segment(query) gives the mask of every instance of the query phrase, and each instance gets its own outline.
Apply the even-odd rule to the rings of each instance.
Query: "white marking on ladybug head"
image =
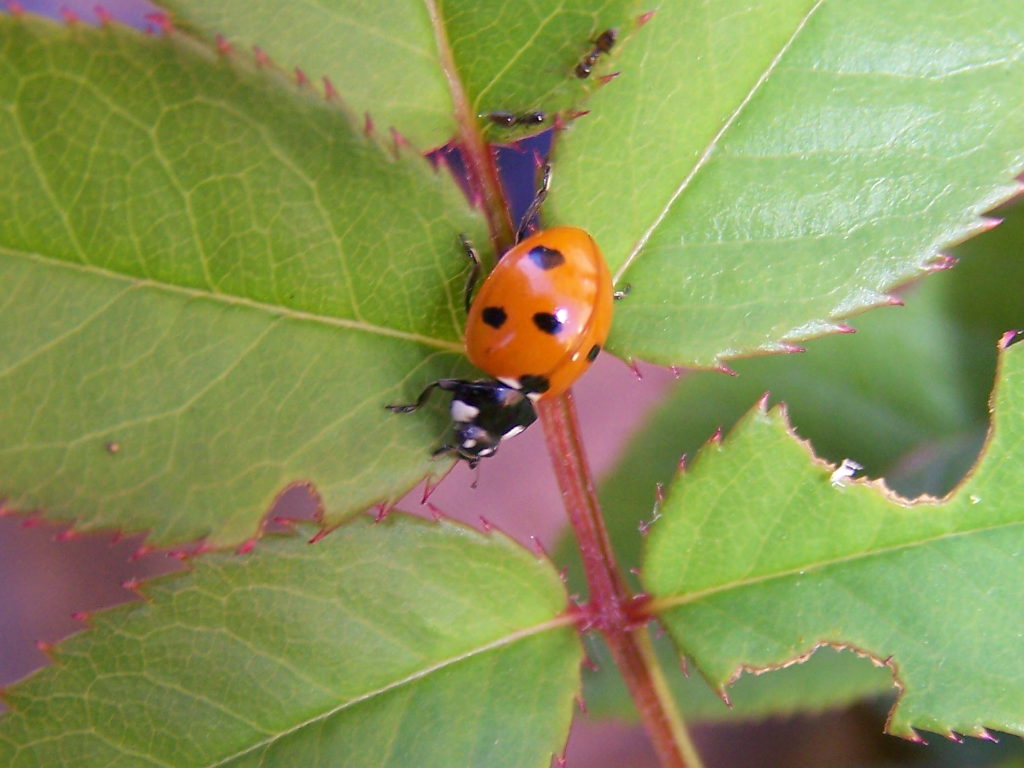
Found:
[[[479,414],[479,408],[458,399],[453,399],[450,408],[450,414],[453,422],[472,422]]]
[[[491,447],[487,447],[480,450],[476,456],[483,457],[489,456],[495,453],[495,448]]]
[[[502,437],[502,439],[508,439],[517,435],[524,431],[525,427],[521,425],[516,425],[509,429]]]
[[[509,387],[517,390],[521,389],[521,383],[519,379],[508,377],[500,377],[499,381]]]
[[[540,392],[529,392],[525,394],[532,402],[536,402],[542,397],[544,393]]]
[[[477,444],[477,440],[472,438],[461,441],[461,447],[466,448],[474,448]]]

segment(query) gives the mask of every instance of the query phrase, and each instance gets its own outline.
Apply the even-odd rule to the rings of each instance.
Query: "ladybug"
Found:
[[[492,378],[481,380],[443,379],[430,384],[413,404],[386,406],[394,412],[407,413],[422,407],[436,388],[453,393],[450,409],[455,441],[439,447],[434,454],[454,454],[474,468],[480,459],[495,454],[501,441],[516,435],[537,420],[534,401],[563,393],[588,369],[600,352],[610,331],[614,293],[611,276],[600,249],[588,233],[576,227],[556,227],[522,237],[547,189],[548,174],[546,170],[544,183],[525,219],[517,244],[506,251],[470,302],[480,263],[466,239],[461,240],[474,266],[467,285],[466,299],[468,314],[464,341],[469,360]]]

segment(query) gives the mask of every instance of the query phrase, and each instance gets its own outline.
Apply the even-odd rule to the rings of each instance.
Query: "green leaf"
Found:
[[[707,682],[693,670],[679,671],[679,657],[669,638],[661,633],[659,628],[651,638],[668,685],[685,720],[691,723],[729,722],[822,712],[858,700],[892,691],[892,676],[888,669],[877,666],[851,652],[838,652],[831,648],[820,649],[805,662],[761,675],[744,675],[727,689],[728,704],[708,686]],[[636,708],[605,644],[595,637],[588,637],[586,652],[592,664],[583,667],[584,696],[588,716],[598,719],[612,718],[629,721],[637,720]]]
[[[565,592],[554,569],[500,534],[485,536],[458,525],[394,516],[381,525],[359,518],[312,545],[297,537],[266,539],[248,556],[218,554],[197,559],[193,572],[145,587],[146,602],[95,615],[94,626],[55,649],[55,664],[4,692],[12,711],[0,720],[0,764],[14,768],[33,766],[347,766],[546,766],[565,741],[574,705],[581,654],[575,627],[567,617]]]
[[[640,524],[652,518],[656,484],[670,482],[681,455],[693,456],[718,428],[728,430],[767,391],[771,402],[784,402],[794,430],[813,445],[815,454],[836,463],[849,456],[862,463],[866,476],[886,478],[886,484],[909,498],[924,493],[941,496],[953,489],[976,459],[989,424],[988,401],[997,359],[992,341],[1009,327],[1024,328],[1024,308],[1018,298],[1024,293],[1024,205],[1007,210],[1003,224],[955,249],[958,265],[922,280],[907,292],[906,305],[869,313],[856,320],[857,333],[812,340],[804,354],[736,360],[734,377],[710,372],[688,372],[632,440],[617,467],[601,482],[600,493],[605,520],[620,566],[626,571],[642,566]],[[869,693],[879,693],[891,688],[891,676],[851,654],[816,653],[809,662],[758,677],[744,676],[728,691],[735,708],[726,710],[696,674],[688,679],[671,676],[681,710],[690,718],[709,719],[845,705]],[[596,672],[584,672],[586,701],[591,714],[626,716],[633,706],[614,668],[598,659]],[[555,561],[568,564],[571,590],[585,591],[575,540],[565,535]],[[676,665],[668,652],[663,658],[667,668]]]
[[[299,67],[316,79],[326,75],[356,112],[369,114],[377,124],[393,127],[424,150],[446,144],[456,133],[456,102],[463,97],[470,112],[481,117],[492,111],[569,110],[581,100],[591,85],[573,77],[573,68],[602,29],[626,23],[645,9],[639,0],[563,0],[556,5],[470,0],[389,0],[385,3],[350,0],[283,5],[275,0],[227,0],[216,4],[194,0],[163,0],[179,25],[210,37],[220,33],[240,47],[259,46],[286,69]],[[493,126],[488,130],[496,142],[519,133]]]
[[[603,248],[618,281],[632,284],[630,298],[620,305],[609,346],[617,354],[663,363],[712,367],[725,358],[786,349],[787,344],[836,329],[836,319],[887,302],[886,292],[920,273],[942,247],[977,231],[979,214],[1014,192],[1013,175],[1024,167],[1024,106],[1018,85],[1024,80],[1024,19],[1015,0],[975,0],[939,8],[928,0],[908,0],[894,5],[883,0],[726,2],[665,4],[644,27],[627,31],[610,64],[623,74],[591,97],[590,112],[555,142],[555,178],[548,210],[554,223],[571,223],[589,229]]]
[[[1018,651],[1024,623],[1019,607],[1024,600],[1024,533],[1018,460],[1024,433],[1024,357],[1015,346],[1004,353],[992,431],[982,459],[972,475],[949,499],[910,504],[888,495],[880,483],[855,482],[837,486],[829,482],[832,468],[812,461],[806,449],[789,434],[781,409],[754,409],[724,442],[707,446],[687,474],[677,479],[647,542],[642,583],[652,596],[651,609],[660,616],[677,644],[715,687],[723,687],[743,669],[768,669],[798,658],[822,644],[853,647],[889,663],[902,692],[888,724],[890,732],[911,738],[914,729],[982,735],[987,726],[1014,733],[1024,732],[1019,703],[1024,699],[1024,661]]]
[[[121,28],[65,27],[27,17],[0,16],[0,276],[4,321],[0,334],[0,490],[10,506],[36,508],[84,527],[150,528],[156,543],[208,536],[214,545],[246,539],[282,488],[291,483],[315,483],[329,522],[401,494],[425,474],[440,469],[425,449],[445,428],[442,414],[405,419],[385,412],[384,403],[409,401],[430,380],[462,371],[462,289],[465,266],[456,235],[482,236],[482,225],[450,178],[413,155],[394,159],[388,149],[366,139],[339,106],[247,64],[245,56],[226,59],[179,36],[152,38]]]

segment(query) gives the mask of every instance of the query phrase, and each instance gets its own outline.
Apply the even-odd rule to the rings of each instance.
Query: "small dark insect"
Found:
[[[600,56],[610,52],[617,38],[617,30],[614,28],[610,28],[601,33],[594,42],[594,47],[579,62],[576,66],[574,71],[577,78],[584,79],[590,76],[593,68]]]
[[[546,119],[546,113],[539,111],[535,111],[517,115],[516,113],[502,111],[488,113],[487,117],[490,121],[498,125],[508,127],[519,125],[538,125],[543,123]]]

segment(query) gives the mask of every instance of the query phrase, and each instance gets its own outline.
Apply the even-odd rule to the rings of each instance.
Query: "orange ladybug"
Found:
[[[501,441],[520,433],[537,419],[533,401],[565,392],[586,370],[599,354],[611,328],[613,300],[622,296],[614,292],[611,276],[599,247],[586,231],[572,227],[556,227],[523,237],[547,190],[550,170],[545,167],[544,181],[517,235],[518,242],[502,256],[473,299],[472,294],[479,268],[479,259],[465,238],[461,240],[473,267],[466,289],[467,322],[465,340],[468,359],[493,379],[472,380],[442,379],[427,386],[413,404],[385,406],[393,412],[409,413],[424,405],[435,388],[452,392],[450,408],[455,441],[441,445],[433,454],[452,453],[474,467],[480,459],[495,454]]]
[[[469,360],[487,374],[533,399],[561,394],[581,376],[601,351],[611,327],[613,299],[612,279],[601,251],[587,231],[572,227],[556,227],[531,235],[506,252],[481,287],[469,310],[465,340]]]

